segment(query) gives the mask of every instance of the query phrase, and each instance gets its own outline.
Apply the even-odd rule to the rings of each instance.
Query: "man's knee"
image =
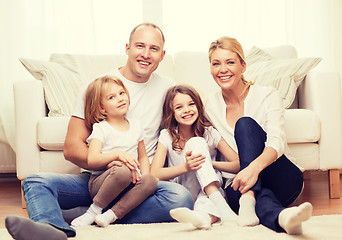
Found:
[[[141,179],[142,185],[143,183],[144,189],[145,191],[151,193],[155,192],[157,188],[158,181],[154,176],[150,174],[145,174],[147,175],[143,175]]]
[[[22,188],[25,193],[29,188],[36,186],[49,186],[50,184],[50,179],[46,176],[47,175],[43,173],[39,173],[37,174],[32,174],[25,178],[22,184]]]
[[[179,184],[170,182],[161,181],[158,183],[157,194],[162,194],[164,198],[167,199],[171,209],[178,207],[186,207],[190,209],[193,209],[194,202],[192,197],[189,191],[183,186]]]

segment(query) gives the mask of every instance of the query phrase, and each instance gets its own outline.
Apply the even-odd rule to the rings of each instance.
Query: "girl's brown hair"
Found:
[[[104,76],[96,79],[88,85],[85,95],[85,107],[84,111],[85,115],[85,122],[86,126],[90,129],[92,129],[93,124],[97,122],[100,122],[106,119],[106,115],[101,111],[102,105],[102,89],[108,85],[110,83],[114,83],[122,87],[128,96],[129,98],[129,94],[128,91],[121,80],[117,77],[113,76]]]
[[[181,138],[177,130],[178,123],[175,119],[174,112],[173,101],[176,95],[179,93],[188,95],[194,102],[198,110],[198,116],[197,120],[193,123],[192,128],[193,133],[194,132],[195,136],[203,137],[204,132],[206,127],[211,126],[211,124],[204,114],[204,108],[203,103],[199,94],[195,89],[190,86],[186,85],[176,85],[176,86],[169,88],[166,95],[163,106],[163,112],[161,124],[161,128],[167,129],[171,135],[172,139],[172,149],[178,152],[180,152],[184,149],[180,146],[179,142]]]

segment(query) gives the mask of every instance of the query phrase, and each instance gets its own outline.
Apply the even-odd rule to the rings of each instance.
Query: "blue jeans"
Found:
[[[72,237],[76,235],[75,231],[63,218],[61,209],[70,209],[81,206],[89,206],[92,202],[88,189],[88,182],[90,177],[89,173],[84,172],[78,175],[68,174],[46,173],[33,174],[27,177],[24,181],[22,186],[26,203],[28,215],[34,221],[48,223],[66,233],[68,237]],[[188,190],[179,184],[169,182],[159,181],[157,188],[156,193],[148,198],[142,203],[123,218],[119,222],[128,224],[133,223],[149,223],[174,221],[168,212],[173,208],[184,207],[193,208],[193,200]]]
[[[255,193],[256,204],[255,209],[261,224],[277,232],[285,232],[279,225],[278,220],[279,213],[291,204],[299,195],[303,187],[303,175],[299,168],[295,165],[283,155],[261,172],[255,185],[251,188]],[[238,149],[240,161],[240,171],[246,167],[257,157],[263,152],[267,136],[263,129],[262,129],[256,121],[248,117],[243,117],[237,121],[234,134]],[[231,208],[236,212],[238,212],[239,206],[239,200],[241,193],[235,190],[229,186],[226,191],[228,202]]]

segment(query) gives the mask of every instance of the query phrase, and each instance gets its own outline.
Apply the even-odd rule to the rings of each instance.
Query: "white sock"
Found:
[[[209,198],[217,207],[221,216],[221,220],[236,220],[238,216],[232,210],[229,206],[224,198],[219,191],[212,193],[209,197]]]
[[[114,212],[110,209],[105,212],[105,213],[98,215],[95,217],[95,221],[97,224],[98,225],[102,227],[107,227],[108,225],[118,219]]]
[[[103,209],[99,207],[93,203],[89,208],[86,213],[85,213],[72,221],[71,224],[73,226],[78,227],[90,225],[95,221],[95,216],[101,214],[102,210]]]
[[[196,228],[201,229],[209,229],[211,226],[211,219],[209,215],[209,214],[204,213],[191,210],[187,208],[178,208],[170,210],[170,213],[171,217],[181,223],[192,223]]]
[[[250,195],[245,195],[247,194],[240,196],[239,205],[240,205],[239,212],[238,220],[237,221],[238,225],[243,226],[255,226],[259,224],[259,220],[255,212],[255,202],[256,202],[254,197]]]
[[[293,235],[297,235],[302,234],[302,222],[303,222],[309,219],[312,215],[312,206],[309,202],[305,202],[297,207],[293,207],[287,208],[280,212],[278,219],[279,225],[289,234]]]

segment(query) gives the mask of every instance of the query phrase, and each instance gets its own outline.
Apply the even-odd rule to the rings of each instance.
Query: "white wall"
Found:
[[[199,51],[207,51],[210,42],[221,36],[226,35],[236,37],[246,49],[254,45],[262,47],[290,44],[296,47],[299,57],[322,57],[323,61],[314,69],[321,71],[336,71],[342,74],[342,0],[184,0],[5,0],[0,0],[0,120],[5,128],[7,137],[13,147],[14,122],[12,82],[32,78],[19,62],[17,58],[22,57],[47,60],[51,53],[70,53],[101,54],[124,53],[124,48],[131,30],[134,26],[144,21],[150,21],[159,25],[164,31],[166,38],[166,51],[171,54],[180,50]]]

